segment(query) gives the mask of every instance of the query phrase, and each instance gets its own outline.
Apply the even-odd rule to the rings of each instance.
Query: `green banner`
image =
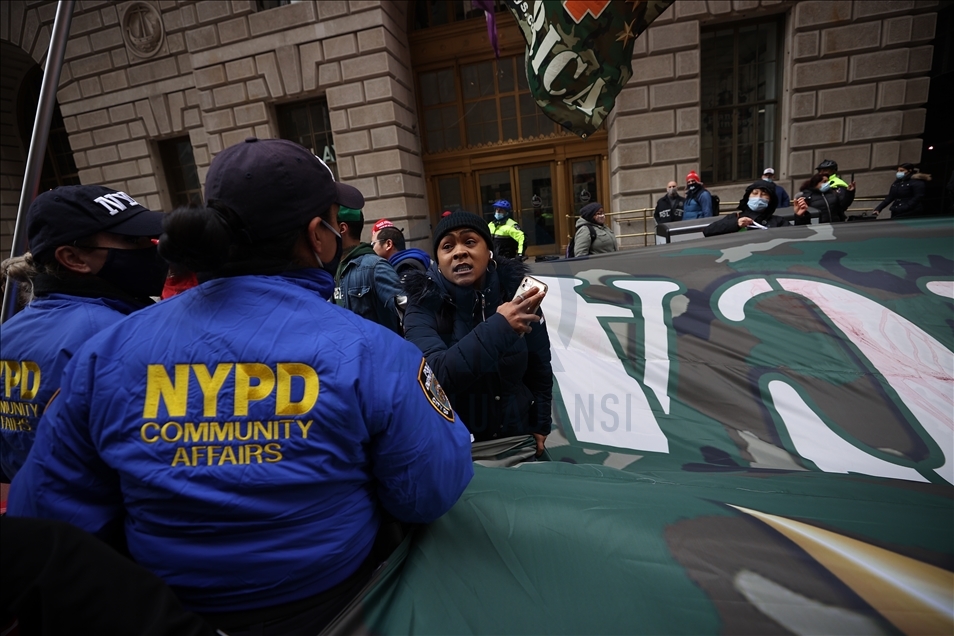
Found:
[[[635,39],[662,13],[672,4],[672,0],[569,0],[555,1],[533,0],[506,0],[507,6],[515,17],[527,42],[526,69],[530,90],[537,104],[552,120],[585,139],[599,128],[615,104],[615,99],[632,75],[631,63]]]
[[[535,264],[532,273],[550,287],[542,306],[550,334],[554,376],[554,429],[547,440],[549,460],[504,468],[510,448],[493,448],[451,512],[411,537],[330,632],[382,634],[951,634],[954,626],[954,220],[938,219],[812,225],[730,235],[592,257]]]

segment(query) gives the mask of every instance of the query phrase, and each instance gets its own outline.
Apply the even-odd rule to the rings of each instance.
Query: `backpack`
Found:
[[[565,257],[570,258],[574,257],[575,241],[575,233],[574,236],[567,247]],[[591,244],[594,239],[595,241],[596,233],[595,228],[590,224],[586,224],[590,234]]]
[[[721,202],[719,196],[715,194],[710,192],[711,201],[712,207],[712,217],[719,216],[720,212],[720,204]]]

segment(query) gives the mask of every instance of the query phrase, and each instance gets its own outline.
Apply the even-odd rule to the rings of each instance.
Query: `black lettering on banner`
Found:
[[[425,396],[434,409],[450,422],[454,422],[454,414],[450,402],[436,378],[424,359],[422,359],[418,377],[419,383]]]

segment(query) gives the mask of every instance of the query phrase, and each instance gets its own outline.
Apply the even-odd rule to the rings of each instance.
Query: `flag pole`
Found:
[[[25,214],[37,193],[45,156],[52,117],[56,104],[56,93],[58,86],[73,13],[76,0],[60,0],[58,3],[44,71],[35,120],[28,155],[14,231],[11,257],[20,256],[25,250]],[[0,307],[0,322],[4,322],[16,312],[16,283],[8,278],[4,286],[2,307]]]

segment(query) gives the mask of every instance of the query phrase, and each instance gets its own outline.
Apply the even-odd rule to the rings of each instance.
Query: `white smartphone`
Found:
[[[542,297],[548,291],[548,286],[541,281],[530,276],[525,276],[518,289],[517,294],[526,296],[526,294],[531,289],[535,288],[539,290],[537,295],[533,297],[534,303],[530,311],[536,311],[542,301]]]

